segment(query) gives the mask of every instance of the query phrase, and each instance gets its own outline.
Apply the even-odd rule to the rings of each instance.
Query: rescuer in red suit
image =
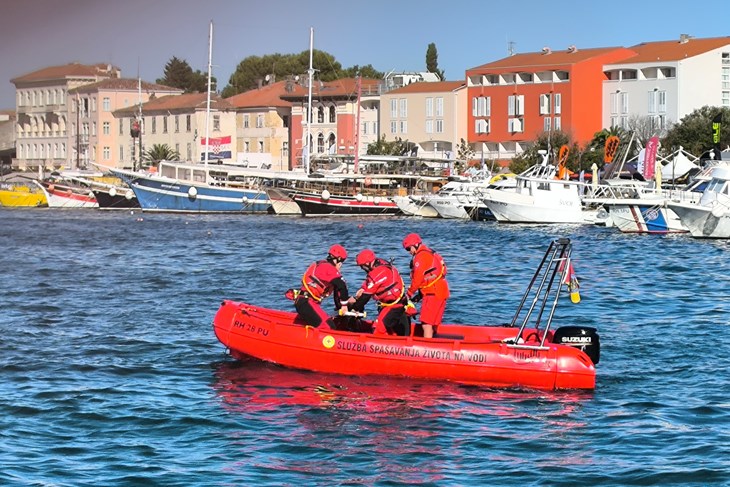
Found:
[[[347,257],[347,252],[341,245],[335,244],[330,247],[327,258],[309,265],[302,278],[302,287],[295,300],[295,307],[299,317],[309,325],[326,329],[334,329],[335,325],[332,317],[322,309],[321,304],[324,298],[333,293],[335,310],[342,314],[348,311],[348,304],[355,301],[349,297],[347,286],[340,272],[340,268]]]
[[[431,338],[441,323],[446,306],[446,302],[450,295],[448,284],[446,278],[447,269],[442,257],[424,244],[419,234],[411,233],[403,239],[403,248],[413,256],[410,264],[411,272],[411,283],[406,293],[408,298],[414,301],[421,299],[420,322],[422,326],[424,337]]]
[[[406,335],[410,332],[408,325],[409,321],[405,313],[405,306],[408,301],[405,295],[405,286],[403,280],[398,271],[390,262],[376,257],[373,251],[369,249],[365,249],[356,256],[356,264],[367,273],[365,280],[355,295],[356,300],[353,306],[354,310],[363,310],[366,303],[372,298],[376,300],[380,311],[373,325],[375,334]]]

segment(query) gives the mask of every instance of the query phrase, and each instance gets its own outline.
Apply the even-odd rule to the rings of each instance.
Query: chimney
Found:
[[[577,52],[577,49],[575,45],[571,45],[567,48],[567,52],[569,53],[573,53]]]
[[[690,40],[691,36],[687,34],[680,34],[679,43],[682,44],[686,43]]]
[[[546,55],[551,53],[551,49],[547,46],[546,46],[542,48],[542,53]]]

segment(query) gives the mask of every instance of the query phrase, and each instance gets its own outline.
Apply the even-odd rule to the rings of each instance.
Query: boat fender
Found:
[[[117,194],[116,188],[112,187],[113,188],[110,188],[108,193],[111,197],[115,197]]]
[[[249,199],[247,196],[243,196],[242,198],[242,202],[244,205],[248,205]]]
[[[196,188],[194,187],[190,187],[188,191],[188,194],[191,199],[195,199],[198,193]]]
[[[132,190],[130,189],[131,190],[127,190],[125,194],[125,198],[128,200],[131,200],[134,196],[134,194]]]
[[[376,196],[373,201],[375,205],[379,205],[381,202],[381,198],[378,196]]]
[[[363,199],[363,195],[361,193],[357,193],[355,197],[355,199],[359,202],[361,202]]]
[[[595,365],[599,364],[600,356],[600,343],[599,336],[596,329],[591,327],[577,326],[563,326],[556,330],[553,337],[553,343],[571,346],[585,352]]]
[[[91,198],[95,198],[95,196],[93,192],[94,191],[89,191],[88,195],[90,199]]]
[[[327,200],[330,198],[330,192],[326,189],[322,191],[321,195],[321,199],[326,201]]]

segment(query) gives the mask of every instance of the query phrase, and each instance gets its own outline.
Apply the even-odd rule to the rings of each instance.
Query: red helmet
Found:
[[[344,247],[338,244],[335,244],[330,247],[329,252],[330,257],[338,259],[342,261],[346,260],[348,255]]]
[[[422,242],[421,238],[418,234],[414,233],[411,233],[406,236],[403,241],[403,248],[407,250],[412,246],[416,245],[420,245]]]
[[[364,249],[357,255],[356,260],[356,265],[361,266],[372,263],[376,258],[376,257],[373,251],[369,249]]]

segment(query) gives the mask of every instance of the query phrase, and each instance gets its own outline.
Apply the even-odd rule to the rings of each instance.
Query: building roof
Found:
[[[582,49],[571,47],[563,50],[553,50],[546,47],[540,52],[534,52],[517,54],[486,64],[469,69],[468,71],[475,70],[490,70],[503,71],[507,70],[518,71],[533,71],[537,69],[548,69],[560,66],[568,67],[591,59],[595,57],[609,53],[617,49],[626,49],[621,47],[588,48]]]
[[[358,90],[356,78],[345,78],[328,82],[320,82],[314,79],[312,87],[312,95],[319,99],[336,98],[354,99],[357,95]],[[363,78],[360,81],[361,87],[362,94],[379,93],[382,80],[376,79]],[[299,101],[304,97],[308,97],[308,87],[300,84],[295,86],[292,91],[281,96],[286,100]]]
[[[91,65],[85,65],[76,62],[64,65],[47,67],[36,71],[19,76],[10,80],[14,84],[26,82],[31,82],[53,80],[82,77],[95,77],[99,76],[116,77],[120,76],[121,70],[110,64],[102,63]]]
[[[98,90],[121,91],[138,91],[140,82],[136,79],[124,78],[109,78],[93,83],[87,84],[67,91],[71,94],[78,92],[83,93],[94,92]],[[141,81],[141,89],[146,92],[162,91],[171,92],[178,92],[182,94],[183,90],[168,86]]]
[[[439,93],[456,91],[460,88],[465,86],[465,81],[442,81],[440,82],[420,82],[412,83],[400,88],[392,90],[387,94],[427,93]]]
[[[699,55],[724,46],[730,45],[730,37],[722,37],[698,39],[687,36],[682,36],[678,39],[667,41],[645,42],[629,47],[638,54],[622,61],[622,63],[634,63],[664,61],[677,61]]]
[[[291,89],[297,84],[292,80],[287,80],[273,83],[232,96],[225,99],[235,108],[248,108],[271,107],[291,107],[292,103],[281,98],[282,95],[289,93],[287,87]]]
[[[188,112],[202,109],[206,110],[207,98],[206,93],[189,93],[177,95],[168,95],[154,98],[143,104],[142,103],[142,113],[163,112]],[[219,111],[229,110],[233,109],[232,105],[226,100],[217,95],[211,95],[211,109]],[[113,114],[123,116],[135,113],[140,109],[137,105],[127,107],[116,110]]]

